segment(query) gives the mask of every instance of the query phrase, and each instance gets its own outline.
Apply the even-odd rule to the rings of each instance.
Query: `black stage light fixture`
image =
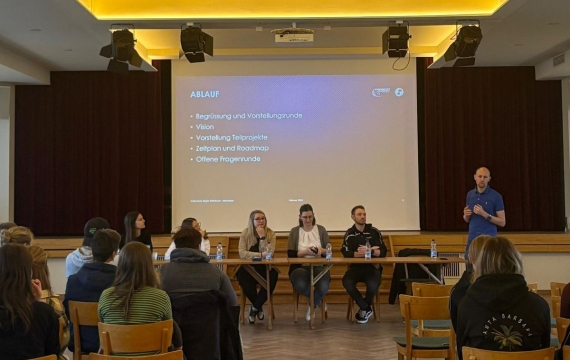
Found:
[[[382,37],[382,50],[383,54],[388,52],[388,58],[401,58],[406,56],[408,49],[408,40],[411,39],[411,35],[409,35],[409,23],[402,21],[395,22],[388,22],[388,29],[384,33]]]
[[[480,26],[480,22],[477,20],[458,20],[456,23],[456,30],[455,41],[450,46],[444,55],[445,62],[448,62],[457,59],[453,65],[453,67],[467,66],[471,66],[475,64],[475,55],[478,47],[482,39],[482,32]],[[464,23],[460,29],[458,28],[461,23]]]
[[[138,67],[142,67],[142,59],[135,49],[135,45],[136,41],[132,32],[128,28],[124,28],[124,25],[117,24],[123,27],[119,30],[112,31],[111,44],[108,45],[101,48],[100,55],[107,58],[110,58],[109,64],[107,70],[118,73],[124,74],[128,74],[128,64]],[[134,28],[131,24],[130,26]]]
[[[190,63],[204,62],[205,58],[204,53],[213,56],[213,37],[202,31],[201,27],[187,25],[181,28],[180,40],[183,53]]]

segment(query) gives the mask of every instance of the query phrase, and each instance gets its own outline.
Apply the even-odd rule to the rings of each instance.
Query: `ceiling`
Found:
[[[450,44],[457,19],[480,19],[484,37],[477,51],[476,66],[535,66],[541,70],[541,78],[562,78],[570,75],[570,60],[567,69],[563,66],[553,71],[552,58],[570,50],[570,0],[489,0],[448,0],[430,1],[429,7],[424,0],[404,0],[388,2],[379,2],[375,0],[330,1],[314,0],[290,0],[286,5],[263,0],[211,0],[207,2],[194,0],[138,0],[135,8],[133,0],[0,0],[0,83],[29,84],[49,84],[49,71],[73,71],[106,70],[108,60],[98,55],[100,49],[112,41],[109,29],[113,23],[130,23],[135,25],[135,36],[138,40],[137,49],[144,59],[142,70],[155,71],[150,64],[152,59],[178,59],[180,27],[188,22],[200,23],[204,31],[213,36],[215,57],[205,61],[212,61],[248,57],[284,58],[315,57],[382,57],[381,38],[388,21],[405,20],[410,23],[410,48],[412,56],[433,56],[436,60],[434,67],[449,66],[440,58]],[[299,27],[315,29],[315,41],[311,47],[283,47],[275,45],[272,29],[292,26],[293,21]]]

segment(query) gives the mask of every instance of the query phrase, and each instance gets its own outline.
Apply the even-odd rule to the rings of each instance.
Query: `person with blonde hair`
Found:
[[[275,233],[267,226],[267,219],[265,213],[260,210],[254,210],[250,214],[247,228],[241,232],[238,248],[240,257],[244,259],[265,258],[267,247],[275,249],[276,239]],[[267,300],[267,290],[262,286],[258,293],[257,288],[258,281],[247,271],[242,267],[235,273],[238,281],[246,297],[250,300],[251,304],[249,312],[248,321],[251,324],[255,323],[256,319],[263,320],[264,316],[263,306]],[[278,271],[273,267],[270,271],[270,279],[269,283],[270,293],[272,294],[275,288],[278,277]],[[255,271],[265,278],[266,270],[265,265],[252,265]]]
[[[450,295],[450,301],[449,305],[452,324],[454,329],[457,329],[457,314],[459,306],[467,291],[467,290],[471,285],[474,279],[474,271],[472,270],[475,262],[484,244],[492,236],[482,235],[475,238],[470,245],[468,252],[468,262],[471,266],[464,271],[460,279],[452,289]]]
[[[0,247],[8,243],[12,243],[19,244],[27,246],[31,245],[34,239],[34,236],[32,232],[29,228],[21,226],[16,226],[6,229],[0,230]]]
[[[59,326],[58,320],[53,308],[42,302],[37,300],[41,298],[42,288],[40,281],[32,279],[32,257],[29,250],[24,246],[18,244],[8,243],[0,248],[0,360],[20,360],[60,354],[60,350],[58,334]]]
[[[63,354],[70,340],[70,334],[69,321],[65,313],[65,309],[57,294],[52,291],[50,279],[49,269],[47,265],[48,253],[38,246],[34,245],[28,248],[32,256],[32,278],[40,281],[42,286],[42,292],[41,297],[39,300],[51,306],[54,310],[58,317],[59,325],[59,342],[60,346],[59,359],[66,359]]]
[[[526,281],[523,275],[523,266],[521,254],[509,240],[503,237],[490,237],[485,240],[474,264],[475,273],[473,282],[459,306],[456,333],[459,359],[462,359],[462,347],[466,346],[485,350],[506,351],[528,351],[546,348],[550,347],[550,312],[548,304],[542,297],[528,290]]]

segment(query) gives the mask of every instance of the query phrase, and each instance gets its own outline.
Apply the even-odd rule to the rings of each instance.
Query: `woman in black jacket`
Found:
[[[475,280],[468,290],[459,307],[456,332],[459,359],[462,359],[462,347],[467,346],[480,349],[500,351],[526,351],[542,349],[550,347],[550,313],[548,304],[542,297],[528,290],[523,274],[522,258],[520,254],[508,239],[501,237],[491,237],[484,244],[480,254],[475,263]]]

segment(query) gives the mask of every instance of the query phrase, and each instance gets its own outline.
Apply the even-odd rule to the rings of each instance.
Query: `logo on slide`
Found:
[[[376,88],[372,90],[372,95],[375,97],[381,97],[382,94],[386,94],[390,93],[390,88]]]
[[[398,97],[400,97],[404,95],[404,90],[402,88],[399,88],[395,89],[395,95]]]

